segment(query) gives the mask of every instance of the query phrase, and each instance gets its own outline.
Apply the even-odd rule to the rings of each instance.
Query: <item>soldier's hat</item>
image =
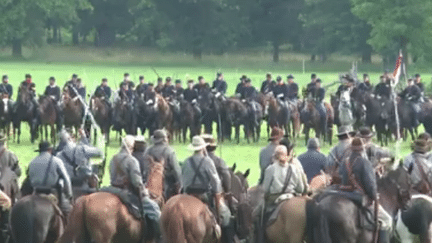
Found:
[[[55,80],[55,77],[52,76],[48,79],[51,80]]]
[[[8,75],[3,75],[2,78],[2,80],[8,79]]]
[[[364,144],[362,138],[354,138],[351,143],[351,147],[352,151],[360,151],[364,150]]]
[[[294,76],[291,74],[290,74],[286,77],[289,79],[294,79]]]
[[[162,82],[164,80],[160,77],[158,77],[157,82]]]
[[[73,73],[72,78],[77,78],[79,76],[76,74],[74,74]]]
[[[25,77],[26,78],[31,78],[31,75],[30,74],[26,74]]]
[[[102,78],[102,82],[108,82],[108,79],[106,78]]]
[[[178,78],[175,82],[176,84],[180,84],[181,82],[180,78],[179,80]]]
[[[156,143],[167,142],[168,140],[168,136],[165,130],[159,129],[161,130],[156,130],[151,138],[152,138],[153,142]]]
[[[189,150],[196,151],[204,149],[208,145],[204,140],[203,138],[198,135],[197,135],[192,138],[192,142],[188,147]]]
[[[144,76],[142,74],[140,77],[139,75],[139,80],[143,80],[144,78]]]
[[[322,81],[319,77],[316,81],[318,83],[322,83]]]
[[[430,151],[430,145],[427,140],[421,139],[416,139],[412,145],[412,149],[414,150],[414,152],[422,153],[426,153]]]
[[[240,79],[241,80],[246,80],[247,78],[247,76],[246,75],[242,75]]]
[[[271,73],[267,73],[266,76],[267,77],[271,77],[272,76]]]
[[[217,77],[218,77],[222,76],[222,72],[217,72]]]
[[[53,148],[53,146],[47,141],[42,141],[39,145],[39,149],[37,150],[34,151],[36,152],[44,152],[48,150]]]
[[[363,127],[362,129],[361,127],[358,133],[358,135],[359,137],[367,139],[373,137],[374,135],[374,133],[367,127]]]
[[[124,77],[129,76],[130,76],[129,73],[124,73]]]
[[[190,79],[186,82],[189,83],[194,83],[194,80]]]
[[[165,81],[168,82],[170,82],[172,80],[171,77],[167,77]]]
[[[355,135],[355,130],[354,132],[352,126],[346,125],[339,127],[337,136],[340,137],[338,136],[349,135]]]
[[[366,72],[365,74],[364,72],[363,77],[368,77],[369,76]]]
[[[199,80],[203,79],[203,76],[199,76],[198,79]]]
[[[416,78],[420,77],[420,74],[416,73],[418,74],[415,74],[415,76]]]
[[[276,80],[278,81],[282,81],[282,77],[281,76],[277,76]]]
[[[314,73],[312,73],[311,76],[311,78],[316,78],[316,74]]]
[[[212,134],[202,134],[201,136],[207,144],[207,146],[217,147],[217,142],[215,138],[214,138]]]

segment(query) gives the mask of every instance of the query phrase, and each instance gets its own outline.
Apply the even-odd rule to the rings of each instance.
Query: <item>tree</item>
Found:
[[[432,1],[428,0],[382,0],[378,1],[374,0],[351,0],[353,4],[352,12],[372,26],[371,37],[368,41],[375,51],[382,52],[397,43],[406,58],[409,51],[413,53],[426,53],[431,50],[432,36],[432,18],[430,14],[432,11]]]

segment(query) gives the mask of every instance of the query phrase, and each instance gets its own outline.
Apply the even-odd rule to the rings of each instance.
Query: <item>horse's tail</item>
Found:
[[[30,199],[25,202],[19,202],[12,208],[10,221],[14,242],[18,243],[25,242],[38,242],[34,238],[35,234],[34,233],[34,203]],[[28,230],[21,230],[26,229]]]
[[[307,236],[310,242],[330,243],[332,242],[331,238],[329,234],[329,230],[328,219],[325,212],[318,212],[318,204],[314,200],[306,201],[306,211],[307,219],[306,223],[307,227]]]
[[[174,208],[170,214],[164,228],[165,228],[166,232],[167,242],[186,243],[186,235],[184,225],[184,218],[181,216],[183,215],[182,210],[183,208],[181,203],[174,205]]]

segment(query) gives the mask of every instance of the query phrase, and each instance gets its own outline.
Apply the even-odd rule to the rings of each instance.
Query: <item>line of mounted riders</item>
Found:
[[[274,82],[271,74],[267,74],[259,93],[251,84],[251,80],[243,74],[232,98],[226,97],[227,85],[222,73],[217,73],[217,77],[211,88],[202,76],[198,77],[198,84],[188,79],[187,88],[183,89],[181,80],[176,80],[174,86],[169,76],[164,83],[160,77],[155,88],[153,83],[147,83],[142,75],[137,86],[130,80],[130,76],[127,72],[118,92],[112,92],[107,79],[102,79],[102,83],[90,97],[89,106],[86,102],[86,90],[76,73],[65,85],[61,94],[60,89],[55,83],[55,78],[51,77],[43,95],[36,101],[35,88],[30,75],[26,74],[26,80],[21,83],[16,104],[9,99],[12,95],[12,87],[8,82],[7,76],[3,76],[3,82],[0,87],[3,98],[0,102],[0,128],[9,134],[10,121],[18,132],[18,143],[20,139],[20,122],[25,121],[29,122],[32,142],[38,137],[39,126],[42,138],[45,130],[45,139],[48,140],[48,126],[51,126],[51,140],[55,143],[55,130],[59,131],[63,124],[66,128],[75,127],[76,132],[84,123],[89,133],[91,124],[88,114],[92,115],[109,143],[109,132],[111,128],[120,133],[136,135],[139,127],[143,135],[148,128],[150,136],[155,130],[164,128],[169,132],[170,140],[176,139],[185,142],[188,128],[191,140],[194,135],[200,134],[202,124],[205,133],[212,134],[214,122],[217,126],[218,141],[231,139],[232,127],[235,127],[235,141],[240,142],[240,126],[243,125],[245,136],[249,143],[251,135],[254,142],[260,139],[262,121],[267,120],[267,132],[269,136],[270,128],[277,127],[283,128],[288,135],[294,139],[298,137],[302,123],[306,144],[311,129],[315,130],[316,135],[331,143],[333,125],[351,125],[357,129],[363,126],[375,127],[380,143],[387,145],[397,127],[391,87],[392,77],[387,71],[381,78],[380,83],[373,87],[366,73],[360,83],[354,76],[342,75],[339,81],[323,86],[322,81],[315,74],[311,74],[311,82],[302,90],[303,100],[299,100],[299,88],[291,74],[287,78],[287,84],[279,75]],[[423,123],[427,131],[432,133],[432,103],[423,97],[424,87],[420,75],[416,74],[414,79],[408,79],[407,87],[398,94],[398,111],[401,133],[406,139],[408,131],[414,139],[419,122]],[[335,95],[331,95],[331,104],[324,101],[326,87],[341,83]]]

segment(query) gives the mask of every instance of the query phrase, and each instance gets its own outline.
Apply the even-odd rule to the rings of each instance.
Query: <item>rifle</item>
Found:
[[[85,112],[84,119],[88,113],[89,116],[93,126],[95,126],[95,128],[99,129],[99,127],[96,122],[93,116],[90,111],[89,107],[88,106],[79,94],[75,87],[74,88],[71,84],[69,87],[73,90],[80,101],[83,105],[85,109]],[[82,124],[82,128],[84,125],[84,121]]]
[[[160,76],[157,72],[152,66],[151,68],[155,74],[156,74],[159,79],[160,77]]]
[[[322,87],[326,89],[335,85],[341,83],[341,81],[335,81],[331,83],[324,86]]]

